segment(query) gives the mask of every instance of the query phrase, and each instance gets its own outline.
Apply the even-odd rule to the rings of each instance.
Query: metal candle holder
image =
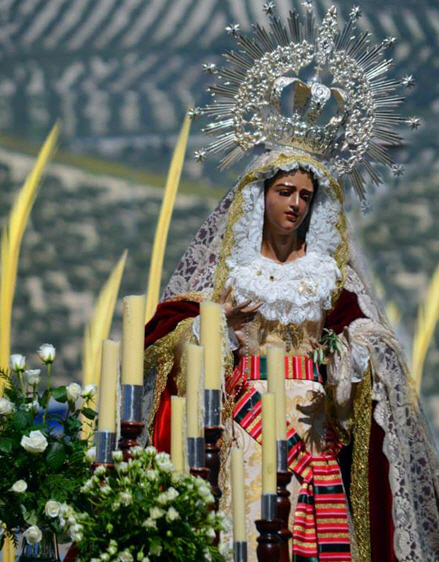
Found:
[[[288,445],[287,440],[277,440],[276,444],[277,448],[277,485],[276,508],[276,517],[281,520],[282,524],[279,534],[280,542],[280,562],[290,562],[289,545],[289,541],[292,537],[292,533],[289,529],[289,518],[291,507],[290,498],[289,500],[290,493],[287,488],[292,479],[292,474],[288,469]]]
[[[215,389],[205,389],[205,427],[215,427],[221,425],[221,390]]]
[[[209,471],[208,476],[208,480],[211,486],[215,501],[214,507],[215,511],[219,511],[219,502],[222,495],[222,492],[218,484],[220,468],[220,450],[218,442],[222,435],[223,431],[221,424],[221,390],[214,389],[205,389],[205,466]],[[218,544],[219,540],[218,535],[214,544]]]
[[[141,385],[122,384],[121,387],[122,402],[121,407],[121,421],[138,422],[141,420],[142,414],[141,403],[142,405],[143,386]]]
[[[239,542],[234,542],[234,562],[247,562],[248,558],[248,554],[247,543],[246,541],[237,541]]]
[[[270,521],[276,519],[277,510],[276,506],[277,494],[267,494],[263,493],[261,497],[261,518]]]
[[[94,465],[101,465],[112,466],[113,464],[112,452],[116,449],[116,433],[107,431],[96,432],[96,459]]]
[[[258,562],[279,562],[280,558],[279,533],[282,523],[277,517],[276,501],[277,497],[276,494],[262,494],[261,501],[261,519],[254,522],[259,532],[257,552]]]
[[[199,469],[204,468],[205,462],[205,441],[203,437],[199,437],[195,438],[190,436],[187,440],[188,446],[188,457],[189,467]]]
[[[122,401],[121,410],[121,433],[120,448],[124,454],[124,459],[128,460],[130,456],[129,450],[133,447],[138,445],[138,439],[142,432],[145,423],[141,422],[142,416],[142,407],[143,385],[121,384]]]
[[[287,440],[276,440],[277,458],[277,471],[284,471],[288,470],[288,444]]]

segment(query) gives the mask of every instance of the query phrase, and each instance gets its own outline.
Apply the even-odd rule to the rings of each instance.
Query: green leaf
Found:
[[[85,407],[80,412],[88,419],[92,420],[96,418],[97,416],[97,412],[91,408]]]
[[[29,511],[28,512],[26,508],[22,503],[20,507],[23,514],[23,517],[26,523],[30,525],[36,525],[38,521],[38,518],[36,514],[35,510]]]
[[[13,440],[10,438],[4,438],[0,440],[0,451],[7,453],[9,453],[12,451],[13,445]]]
[[[14,460],[15,466],[16,468],[20,468],[22,464],[23,464],[28,460],[28,456],[25,454],[21,454]]]
[[[13,414],[12,422],[15,428],[19,430],[23,430],[29,425],[33,423],[33,417],[31,413],[24,410],[19,409]]]
[[[48,390],[45,390],[41,397],[39,399],[39,403],[40,405],[43,409],[46,408],[48,402],[50,398],[50,392],[49,394]]]
[[[66,451],[65,446],[61,443],[55,442],[50,445],[47,450],[46,458],[48,466],[54,470],[56,470],[60,468],[66,458]]]
[[[67,402],[67,395],[66,386],[60,386],[62,387],[52,388],[51,390],[51,394],[54,399],[55,400],[59,402],[63,403]]]

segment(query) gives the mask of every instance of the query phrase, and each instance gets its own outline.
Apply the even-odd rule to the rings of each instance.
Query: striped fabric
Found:
[[[337,457],[340,446],[331,427],[326,428],[326,447],[323,455],[312,455],[306,451],[305,444],[292,425],[288,423],[287,435],[289,468],[302,482],[293,523],[293,543],[292,562],[351,562],[351,553],[347,506]],[[256,389],[245,384],[245,373],[240,366],[236,368],[232,379],[242,390],[238,395],[233,413],[235,421],[253,438],[262,445],[262,416],[261,395]],[[253,373],[262,372],[260,360],[252,359]],[[230,380],[230,389],[233,395],[232,380]]]
[[[318,366],[310,357],[304,356],[285,356],[284,361],[286,379],[304,380],[319,382],[323,382],[322,378],[319,371]],[[246,380],[267,380],[267,360],[266,356],[253,355],[248,357],[242,357],[238,367],[242,377],[246,374]]]

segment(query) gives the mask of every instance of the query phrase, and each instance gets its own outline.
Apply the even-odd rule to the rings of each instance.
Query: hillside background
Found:
[[[59,154],[48,170],[24,239],[13,318],[13,351],[26,354],[36,364],[35,350],[42,342],[51,342],[59,349],[56,374],[66,380],[81,380],[82,334],[99,290],[125,247],[130,251],[120,295],[144,293],[151,249],[167,166],[187,107],[207,103],[206,85],[211,81],[200,71],[202,63],[221,62],[221,53],[234,44],[223,28],[238,21],[245,30],[256,20],[264,23],[263,0],[39,0],[2,0],[0,7],[0,223],[6,218],[17,189],[31,166],[38,147],[56,119],[61,119],[63,128]],[[404,114],[421,116],[424,126],[406,139],[410,142],[394,156],[406,166],[406,175],[398,179],[390,178],[372,198],[372,208],[367,215],[360,214],[357,204],[348,198],[352,223],[378,289],[410,358],[417,308],[435,268],[439,263],[439,173],[437,132],[439,125],[439,7],[436,0],[363,1],[359,28],[370,28],[378,39],[391,35],[399,39],[394,51],[395,75],[415,74],[417,83],[409,92]],[[200,224],[239,173],[239,167],[220,174],[213,160],[202,165],[195,163],[190,154],[203,145],[198,121],[192,130],[182,184],[171,227],[163,279],[164,283]],[[425,365],[422,395],[430,418],[439,434],[439,333]],[[276,0],[279,14],[285,16],[295,2]],[[121,308],[120,300],[111,334],[119,337]],[[344,15],[352,9],[352,2],[334,2]],[[316,0],[319,17],[333,2]]]

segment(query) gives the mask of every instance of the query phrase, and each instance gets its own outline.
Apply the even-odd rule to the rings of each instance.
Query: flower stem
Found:
[[[22,403],[25,404],[26,400],[26,395],[23,378],[23,371],[21,370],[17,370],[17,373],[19,380],[22,393]]]
[[[43,417],[43,424],[44,422],[45,424],[47,415],[49,408],[50,399],[51,395],[50,390],[50,383],[51,365],[53,365],[49,362],[48,364],[47,362],[47,393],[48,393],[46,405]]]

